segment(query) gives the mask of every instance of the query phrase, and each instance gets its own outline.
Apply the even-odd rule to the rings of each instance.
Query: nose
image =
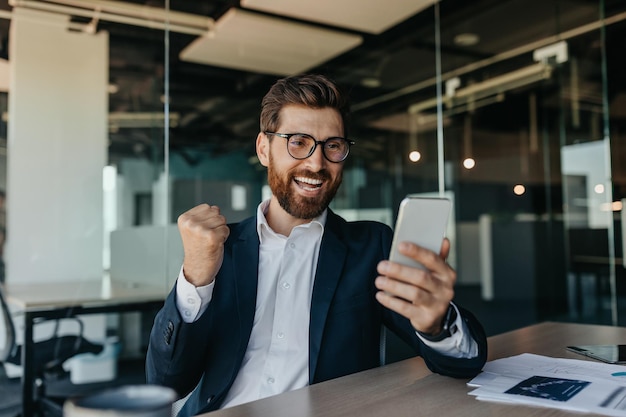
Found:
[[[321,142],[317,142],[316,147],[311,155],[305,160],[307,164],[312,171],[319,171],[323,167],[324,167],[326,163],[326,159],[323,153],[323,148],[324,144]]]

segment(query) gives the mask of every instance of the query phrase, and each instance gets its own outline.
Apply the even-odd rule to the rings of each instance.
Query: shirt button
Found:
[[[184,314],[186,317],[190,317],[191,316],[191,312],[190,310],[186,310],[185,309]]]
[[[297,246],[293,243],[291,243],[290,246],[291,249],[293,249]]]
[[[283,339],[285,336],[286,335],[282,332],[279,332],[277,335],[278,339]]]
[[[189,297],[187,300],[188,303],[192,305],[196,302],[195,301],[192,297]]]
[[[267,383],[269,384],[273,384],[275,382],[274,378],[271,378],[271,377],[267,379]]]
[[[292,286],[287,282],[283,282],[282,286],[284,289],[288,289]]]

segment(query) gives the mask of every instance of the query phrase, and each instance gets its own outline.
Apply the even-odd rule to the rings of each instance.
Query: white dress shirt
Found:
[[[257,210],[257,230],[260,240],[257,299],[253,326],[249,342],[241,368],[221,408],[237,405],[292,390],[308,385],[309,369],[309,317],[314,278],[327,211],[309,223],[295,227],[289,237],[275,233],[269,226],[265,217],[265,213],[269,204],[269,200],[261,203]],[[201,287],[195,287],[186,280],[181,269],[177,282],[177,306],[184,322],[193,322],[205,311],[212,297],[214,283]],[[476,342],[470,337],[461,318],[458,314],[455,325],[459,330],[450,337],[438,342],[433,342],[422,339],[427,345],[447,355],[457,357],[475,357],[478,353]]]

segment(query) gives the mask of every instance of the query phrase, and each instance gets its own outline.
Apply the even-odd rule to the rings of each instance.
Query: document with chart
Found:
[[[550,407],[579,412],[590,412],[612,416],[626,416],[626,367],[580,360],[554,358],[531,354],[524,354],[488,362],[481,373],[469,382],[468,386],[477,388],[468,393],[480,400],[517,404],[523,404]]]

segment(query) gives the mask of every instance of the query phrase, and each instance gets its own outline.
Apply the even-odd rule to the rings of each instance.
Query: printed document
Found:
[[[550,407],[579,412],[591,412],[611,416],[626,416],[626,366],[571,359],[555,358],[532,354],[523,354],[488,362],[481,373],[469,382],[468,386],[477,388],[469,393],[479,400]]]

